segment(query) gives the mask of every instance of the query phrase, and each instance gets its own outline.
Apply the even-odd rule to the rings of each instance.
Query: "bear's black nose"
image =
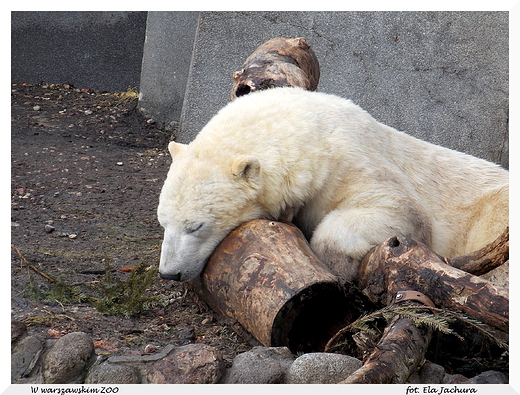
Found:
[[[160,278],[168,280],[181,281],[181,273],[173,274],[167,274],[159,273]]]

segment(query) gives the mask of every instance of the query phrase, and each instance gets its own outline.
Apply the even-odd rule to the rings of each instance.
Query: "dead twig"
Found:
[[[12,248],[15,252],[20,258],[23,263],[30,269],[47,280],[53,283],[57,283],[58,282],[56,279],[49,275],[43,272],[29,262],[15,245],[11,245]]]

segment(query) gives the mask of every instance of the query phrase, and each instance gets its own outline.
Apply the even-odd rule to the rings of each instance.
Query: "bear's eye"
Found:
[[[196,232],[200,230],[203,227],[204,223],[196,223],[198,224],[188,225],[187,225],[185,229],[187,234],[191,234]]]

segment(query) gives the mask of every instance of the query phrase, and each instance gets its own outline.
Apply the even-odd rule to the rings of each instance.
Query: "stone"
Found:
[[[83,379],[91,359],[94,355],[94,346],[92,341],[88,335],[82,332],[73,332],[63,336],[57,340],[44,357],[43,366],[43,373],[44,383],[51,384],[80,383]]]
[[[334,384],[346,379],[356,370],[362,366],[362,362],[355,358],[347,355],[328,353],[307,353],[297,358],[291,366],[287,374],[286,383],[291,384]]]
[[[161,360],[154,363],[147,375],[148,382],[156,384],[213,384],[217,383],[223,374],[224,364],[220,351],[213,347],[203,344],[190,344],[176,348],[167,356]]]
[[[137,354],[139,355],[129,355],[117,356],[119,355],[109,357],[108,361],[112,363],[127,363],[148,362],[157,361],[163,358],[169,354],[176,346],[169,344],[162,349],[151,354],[146,355]]]
[[[460,374],[445,374],[442,384],[458,384],[465,383],[468,379],[468,378]]]
[[[407,383],[412,384],[421,384],[420,376],[418,371],[414,371],[409,377],[408,376]]]
[[[46,226],[45,224],[45,231],[48,233],[52,233],[55,229],[55,227],[51,225],[47,224]]]
[[[193,342],[195,338],[195,331],[193,327],[188,328],[180,330],[178,334],[179,341],[180,341],[182,345],[184,345]]]
[[[14,320],[11,323],[11,343],[13,343],[20,339],[22,337],[27,333],[27,328],[25,324],[23,322]]]
[[[464,384],[508,384],[509,382],[508,377],[504,373],[496,371],[490,370],[491,371],[486,371],[474,377],[467,380]]]
[[[445,374],[445,369],[441,366],[437,364],[429,362],[424,363],[419,372],[420,382],[423,384],[439,384],[443,383],[443,379]]]
[[[11,382],[15,382],[24,377],[29,376],[39,359],[41,354],[45,347],[45,343],[36,337],[34,336],[27,336],[21,340],[14,348],[11,355]]]
[[[295,359],[290,350],[286,347],[271,347],[269,348],[257,346],[248,351],[238,355],[234,358],[232,366],[227,373],[225,378],[222,382],[226,384],[275,384],[284,383],[286,374]]]
[[[85,384],[105,384],[109,383],[114,384],[138,384],[142,383],[141,374],[137,368],[126,364],[112,364],[106,361],[100,364],[92,366],[85,380]]]

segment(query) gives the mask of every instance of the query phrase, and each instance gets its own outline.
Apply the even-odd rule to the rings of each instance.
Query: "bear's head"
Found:
[[[159,271],[161,278],[182,281],[190,280],[199,275],[203,269],[207,260],[220,242],[235,228],[241,224],[250,220],[265,217],[265,211],[259,203],[258,195],[261,185],[261,168],[259,160],[254,156],[243,154],[235,155],[215,154],[203,149],[199,149],[193,144],[188,145],[172,142],[168,146],[172,159],[172,163],[160,195],[158,210],[158,219],[164,230],[164,238],[161,251]]]

